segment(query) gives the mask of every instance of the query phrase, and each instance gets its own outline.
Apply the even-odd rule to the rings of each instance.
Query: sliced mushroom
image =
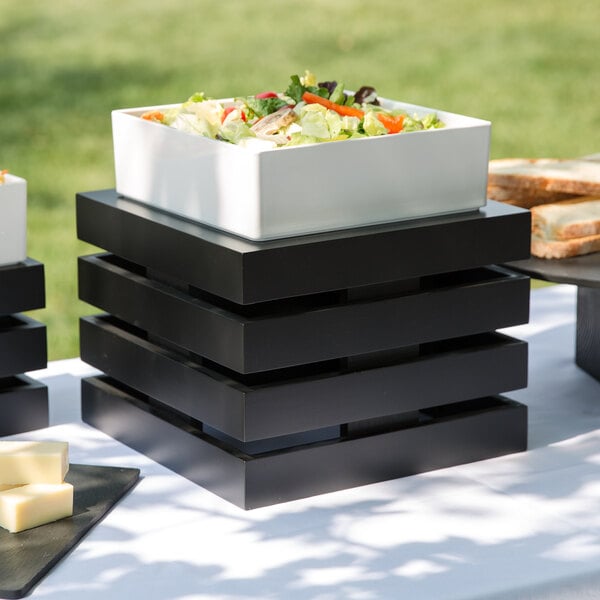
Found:
[[[258,136],[271,136],[278,133],[277,132],[281,129],[291,124],[296,119],[296,115],[292,106],[285,106],[264,117],[254,124],[250,129]]]

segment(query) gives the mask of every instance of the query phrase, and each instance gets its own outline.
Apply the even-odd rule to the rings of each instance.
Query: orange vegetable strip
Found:
[[[363,119],[365,113],[361,110],[350,106],[341,105],[330,101],[330,100],[309,92],[303,92],[302,98],[307,104],[316,103],[336,112],[343,116],[351,116]]]
[[[398,133],[402,130],[403,126],[404,116],[402,115],[395,116],[379,112],[381,113],[377,113],[377,119],[385,126],[389,133]]]
[[[163,122],[165,117],[163,113],[160,111],[148,111],[141,116],[141,118],[146,120]]]
[[[330,100],[309,92],[304,92],[302,98],[307,103],[316,103],[336,112],[343,116],[354,116],[362,119],[364,116],[364,111],[350,106],[341,105],[331,102]],[[383,113],[377,113],[377,118],[386,128],[389,133],[399,133],[403,127],[404,115],[394,116]]]

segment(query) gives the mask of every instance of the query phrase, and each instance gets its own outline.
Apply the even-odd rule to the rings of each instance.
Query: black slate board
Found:
[[[139,479],[140,469],[71,464],[65,480],[74,486],[74,516],[62,520],[18,533],[10,533],[0,527],[0,598],[22,598],[74,547],[95,524],[99,522]]]
[[[571,284],[586,287],[600,287],[600,252],[591,254],[561,259],[542,259],[533,257],[527,260],[521,260],[508,263],[507,267],[528,275],[533,278],[544,280],[557,283]]]

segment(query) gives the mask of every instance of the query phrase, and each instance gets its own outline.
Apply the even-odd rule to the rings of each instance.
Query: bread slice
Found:
[[[551,240],[545,239],[532,235],[531,242],[531,254],[539,258],[552,259],[558,259],[588,254],[595,252],[600,251],[600,234],[568,240]]]
[[[600,195],[600,163],[593,160],[577,159],[525,158],[508,158],[492,160],[489,164],[488,185],[514,189],[527,189],[532,192],[537,191],[559,192],[576,195]]]
[[[489,199],[524,208],[530,208],[542,204],[551,203],[568,199],[580,197],[573,194],[543,190],[537,190],[530,188],[512,188],[489,184],[487,190],[487,198]]]
[[[531,208],[532,235],[543,239],[556,240],[568,240],[596,235],[600,234],[600,196],[593,197],[587,196],[545,205],[535,206]]]

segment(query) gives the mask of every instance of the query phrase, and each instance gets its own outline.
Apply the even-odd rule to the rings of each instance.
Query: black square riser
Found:
[[[245,241],[118,196],[113,189],[77,195],[77,225],[79,238],[107,251],[79,259],[79,298],[107,313],[80,320],[81,357],[107,375],[82,381],[82,417],[88,423],[240,507],[248,509],[525,450],[527,444],[527,408],[500,395],[527,386],[527,344],[495,331],[529,321],[529,279],[496,265],[529,257],[530,212],[494,202],[475,212],[263,242]]]

